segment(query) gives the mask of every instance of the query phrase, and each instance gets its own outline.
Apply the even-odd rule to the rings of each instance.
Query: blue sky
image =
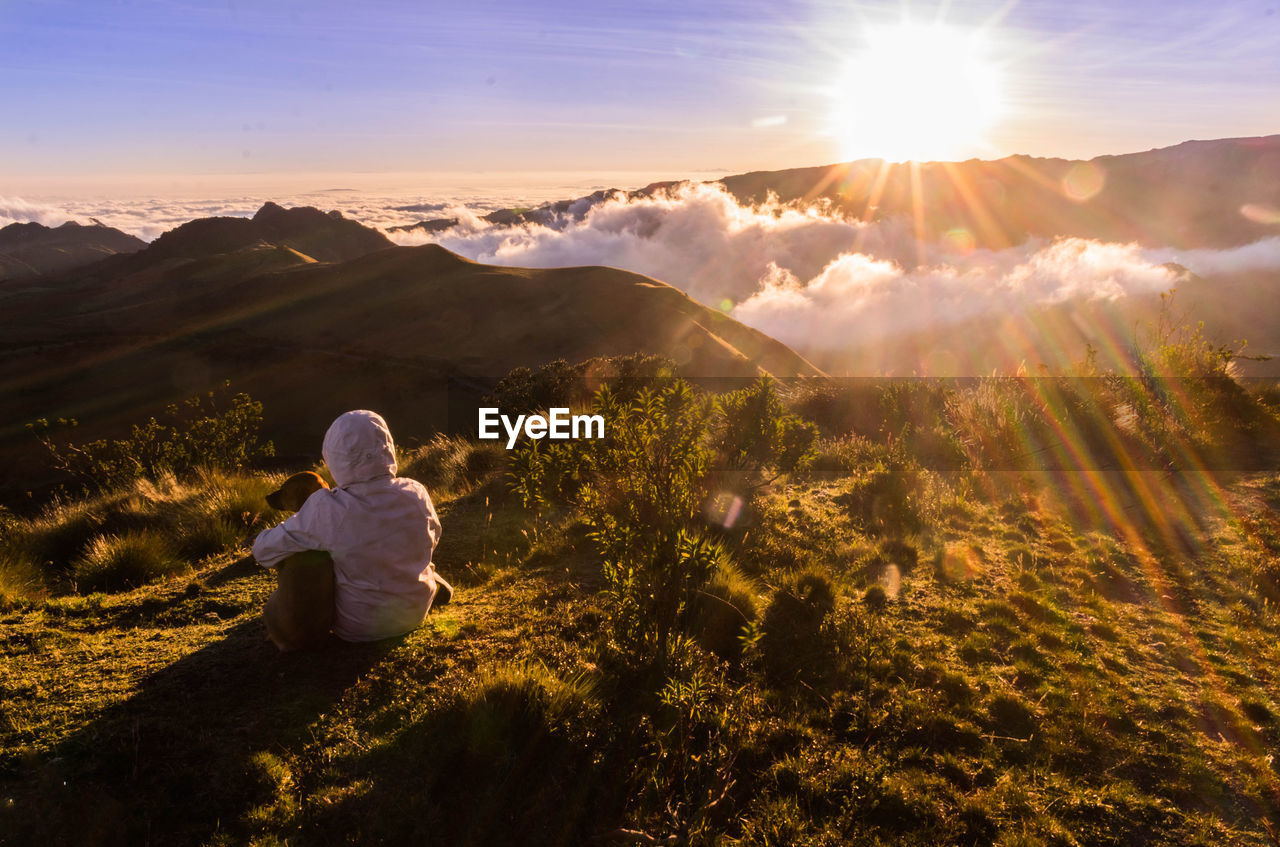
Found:
[[[1173,2],[873,3],[791,2],[528,3],[278,2],[0,2],[0,180],[60,175],[430,171],[642,171],[674,177],[695,171],[769,169],[819,164],[844,158],[829,123],[834,102],[859,95],[839,87],[843,64],[867,46],[869,27],[907,19],[983,29],[1003,79],[1004,110],[978,143],[955,148],[955,156],[1025,153],[1079,157],[1165,146],[1185,139],[1280,133],[1280,0],[1232,3]]]

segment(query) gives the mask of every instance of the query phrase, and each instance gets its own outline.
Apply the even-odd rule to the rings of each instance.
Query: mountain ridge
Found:
[[[1134,153],[1108,154],[1082,160],[1013,155],[991,160],[973,158],[959,162],[893,163],[878,159],[730,175],[703,184],[720,185],[741,204],[761,204],[773,197],[785,204],[826,203],[842,214],[865,222],[901,216],[913,220],[918,237],[934,241],[960,229],[968,233],[976,247],[996,250],[1018,245],[1030,238],[1068,236],[1182,248],[1238,246],[1280,232],[1277,223],[1252,219],[1244,209],[1248,205],[1280,206],[1280,135],[1193,141]],[[504,209],[484,217],[495,225],[543,224],[555,227],[581,220],[590,209],[613,198],[637,200],[690,182],[658,182],[635,191],[611,189],[526,210]],[[450,229],[450,219],[436,219],[392,229],[433,233]]]
[[[372,251],[393,246],[382,234],[353,220],[346,219],[337,211],[323,212],[313,207],[284,208],[269,200],[251,218],[231,217],[215,217],[195,219],[162,234],[145,251],[149,258],[189,258],[241,249],[260,242],[290,247],[318,261],[337,262],[348,260]]]
[[[0,280],[25,279],[65,271],[115,255],[132,253],[145,248],[146,242],[136,237],[95,221],[86,226],[75,221],[67,221],[55,228],[36,222],[15,222],[0,229]]]
[[[323,213],[265,207],[268,227],[252,219],[204,219],[177,227],[144,251],[93,265],[32,286],[16,280],[1,284],[0,400],[11,413],[0,429],[0,489],[40,476],[23,424],[38,418],[80,420],[77,440],[108,437],[171,403],[231,381],[235,388],[265,401],[265,434],[279,443],[311,448],[333,416],[352,407],[380,409],[423,432],[449,428],[460,401],[450,381],[494,382],[515,367],[642,354],[670,357],[691,377],[818,376],[821,371],[780,342],[698,302],[666,283],[626,271],[602,267],[531,269],[482,265],[435,245],[370,249],[344,261],[320,261],[329,222],[339,220],[348,237],[330,248],[356,250],[381,244],[380,233]],[[302,221],[317,225],[315,233],[297,232]],[[205,230],[218,236],[202,243]]]

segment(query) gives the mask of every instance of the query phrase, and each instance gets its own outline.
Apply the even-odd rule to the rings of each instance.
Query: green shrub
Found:
[[[628,400],[606,386],[597,395],[591,411],[605,418],[605,437],[599,440],[556,443],[528,442],[515,452],[510,473],[512,487],[527,506],[540,512],[549,507],[572,504],[578,510],[600,552],[611,605],[614,643],[639,662],[664,668],[682,627],[688,624],[693,601],[710,578],[720,554],[719,547],[699,531],[699,517],[706,494],[704,483],[710,456],[707,444],[713,405],[707,396],[678,378],[656,389],[645,387]]]
[[[593,687],[583,679],[564,680],[543,667],[531,665],[497,667],[480,680],[474,689],[460,695],[457,704],[463,726],[463,738],[466,756],[487,759],[501,759],[517,755],[520,748],[556,731],[569,732],[571,724],[599,706]]]
[[[746,472],[745,484],[748,494],[764,484],[768,473],[786,473],[796,468],[810,452],[817,436],[817,426],[785,410],[773,379],[762,377],[747,388],[722,395],[717,399],[718,413],[714,440],[715,448],[722,464],[727,470]]]
[[[399,475],[419,480],[436,497],[469,490],[503,465],[508,453],[498,442],[477,443],[460,436],[452,436],[440,433],[423,446],[400,452],[398,459]]]
[[[824,637],[823,622],[836,604],[833,588],[828,576],[819,572],[809,571],[798,575],[793,581],[778,588],[774,593],[764,613],[760,645],[767,679],[773,684],[780,685],[796,681],[812,681],[830,669],[833,656],[833,645]]]
[[[642,388],[656,380],[668,380],[676,376],[677,370],[675,363],[666,357],[638,353],[625,356],[594,358],[571,365],[562,358],[534,369],[519,367],[509,372],[486,398],[485,405],[498,407],[508,414],[527,414],[541,412],[554,407],[573,407],[590,403],[598,386],[607,384],[622,397],[631,398]]]
[[[921,471],[915,461],[904,452],[900,442],[884,448],[864,440],[849,439],[840,451],[843,461],[847,461],[851,477],[844,492],[837,500],[848,511],[850,518],[868,534],[892,537],[917,534],[922,527],[922,520],[916,496],[921,482]]]
[[[919,553],[917,547],[910,543],[899,538],[889,538],[880,542],[877,549],[880,556],[888,563],[898,568],[901,573],[907,574],[913,571],[919,562]]]
[[[1268,705],[1259,698],[1253,697],[1241,701],[1240,706],[1241,713],[1252,723],[1260,725],[1266,725],[1272,723],[1274,716]]]
[[[154,532],[140,531],[117,536],[100,536],[93,541],[84,554],[74,565],[73,578],[80,593],[119,590],[139,586],[189,569],[189,565],[180,559],[167,538]]]
[[[167,407],[164,423],[152,417],[144,424],[133,426],[127,438],[111,440],[103,439],[78,445],[67,441],[60,443],[60,431],[76,426],[75,420],[62,420],[53,425],[43,418],[27,427],[48,451],[56,468],[76,479],[89,491],[109,490],[139,478],[156,480],[167,474],[184,475],[199,468],[237,469],[274,453],[272,443],[259,441],[258,433],[262,418],[262,405],[245,393],[231,395],[229,382],[219,389]]]
[[[173,505],[172,530],[178,552],[194,561],[239,547],[271,523],[279,515],[267,505],[265,497],[279,484],[276,478],[232,474],[216,471],[202,471],[185,488]]]
[[[896,536],[915,534],[923,524],[917,497],[922,484],[921,468],[900,440],[879,444],[861,436],[851,435],[840,438],[820,441],[800,465],[801,470],[814,473],[838,473],[849,478],[846,491],[837,499],[857,525],[873,535]]]
[[[863,602],[869,611],[876,612],[882,611],[886,607],[888,598],[885,588],[877,584],[868,587],[865,592],[863,598]]]
[[[84,554],[92,540],[100,534],[103,518],[95,503],[88,501],[66,503],[54,501],[39,516],[14,532],[12,551],[20,555],[52,576],[64,574],[71,569],[72,562]]]
[[[21,600],[38,595],[43,589],[43,582],[39,569],[34,566],[29,559],[8,550],[0,550],[0,608],[7,608]]]
[[[194,563],[238,547],[247,540],[243,525],[231,519],[209,518],[195,522],[183,531],[178,540],[178,551]]]
[[[714,575],[704,589],[700,592],[693,605],[694,635],[703,648],[724,659],[735,660],[741,656],[743,647],[742,637],[745,628],[758,619],[756,584],[730,563],[722,560],[717,566]]]

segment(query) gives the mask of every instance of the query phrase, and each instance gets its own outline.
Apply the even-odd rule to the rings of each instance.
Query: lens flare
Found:
[[[745,504],[741,497],[731,492],[723,491],[710,499],[704,507],[704,514],[708,521],[725,529],[732,529],[741,516]]]
[[[1092,162],[1080,162],[1073,165],[1064,176],[1062,182],[1063,193],[1070,199],[1079,202],[1084,202],[1092,198],[1101,192],[1105,184],[1106,179],[1105,172],[1102,167]]]
[[[1249,203],[1242,206],[1240,210],[1241,215],[1247,219],[1256,223],[1271,225],[1280,224],[1280,209],[1266,203]]]

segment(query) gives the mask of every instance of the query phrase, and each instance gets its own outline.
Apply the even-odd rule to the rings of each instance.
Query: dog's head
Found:
[[[315,492],[329,487],[325,481],[317,474],[313,472],[300,472],[288,478],[278,490],[266,496],[266,502],[274,509],[284,511],[298,511],[308,498]]]

